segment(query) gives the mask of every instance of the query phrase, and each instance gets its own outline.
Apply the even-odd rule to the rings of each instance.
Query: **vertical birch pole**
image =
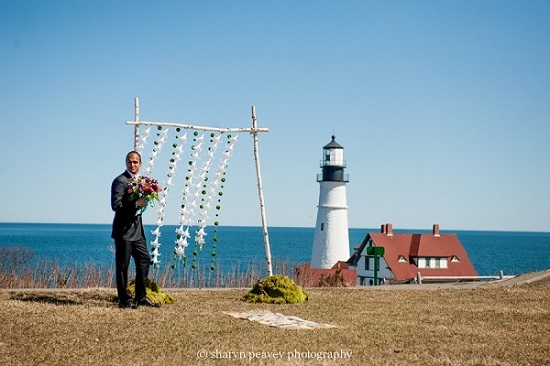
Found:
[[[139,100],[136,96],[135,101],[135,120],[136,124],[134,130],[134,150],[137,150],[138,140],[139,142],[139,124],[136,123],[139,122]]]
[[[252,119],[254,147],[254,154],[257,177],[258,188],[260,207],[264,240],[266,256],[265,258],[266,260],[268,276],[273,276],[272,269],[270,247],[267,226],[263,193],[260,164],[258,146],[257,127],[257,123],[255,111],[255,106],[252,106]]]

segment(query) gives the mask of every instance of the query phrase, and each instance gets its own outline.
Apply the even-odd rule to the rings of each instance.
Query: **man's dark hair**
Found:
[[[140,163],[141,161],[141,156],[139,152],[135,151],[130,151],[126,156],[125,161],[128,161],[129,157],[134,154],[138,155]]]

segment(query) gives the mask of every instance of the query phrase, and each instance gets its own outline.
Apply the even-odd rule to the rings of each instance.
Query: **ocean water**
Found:
[[[111,224],[43,224],[21,223],[0,223],[0,246],[24,247],[33,251],[37,259],[46,259],[73,265],[93,263],[105,267],[114,263],[113,241],[110,237]],[[550,233],[542,232],[461,231],[453,231],[461,241],[479,275],[496,275],[502,270],[505,275],[516,275],[550,268]],[[206,244],[197,256],[199,265],[209,267],[212,261],[218,270],[227,271],[235,268],[243,270],[252,264],[265,271],[265,248],[261,227],[253,227],[219,226],[218,233],[219,240],[214,247],[212,228],[207,228]],[[310,260],[314,228],[272,227],[268,229],[273,263],[285,261],[292,265],[304,263]],[[161,268],[172,261],[176,226],[167,225],[162,228],[160,252]],[[351,254],[354,246],[361,243],[368,232],[378,232],[379,229],[368,228],[364,229],[352,228],[349,232]],[[193,256],[194,247],[192,243],[186,250],[189,262]],[[153,239],[149,232],[156,227],[146,225],[145,229],[149,239]],[[397,232],[427,232],[420,230],[393,230]]]

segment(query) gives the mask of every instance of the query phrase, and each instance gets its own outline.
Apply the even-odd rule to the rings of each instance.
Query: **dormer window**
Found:
[[[456,256],[452,256],[451,259],[451,263],[459,263],[460,261],[458,257]]]
[[[404,256],[402,255],[400,255],[398,259],[398,263],[408,263],[408,262]]]
[[[441,269],[448,268],[448,264],[447,266],[448,261],[446,257],[419,257],[418,260],[418,267],[421,268],[426,268]]]

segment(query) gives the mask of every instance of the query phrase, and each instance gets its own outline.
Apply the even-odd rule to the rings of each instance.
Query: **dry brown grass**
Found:
[[[282,359],[253,359],[251,364],[437,365],[550,365],[550,282],[548,278],[533,283],[504,286],[479,285],[475,286],[420,287],[336,288],[308,289],[312,300],[306,304],[292,305],[247,304],[240,300],[247,289],[211,290],[168,290],[177,300],[176,304],[155,309],[121,310],[116,307],[114,289],[38,290],[0,290],[0,365],[231,365],[248,364],[252,352],[282,352]],[[339,328],[315,330],[287,330],[229,317],[223,311],[247,311],[253,309],[264,309],[310,320],[338,325]],[[319,352],[352,352],[350,360],[334,360]],[[308,351],[319,358],[297,359],[291,356]],[[199,351],[207,351],[205,360],[198,357]],[[221,352],[235,352],[230,359],[219,359],[230,354]]]
[[[107,266],[103,265],[97,265],[92,262],[84,263],[62,264],[54,260],[37,258],[32,250],[24,247],[8,247],[0,245],[0,289],[29,288],[61,288],[65,289],[94,288],[111,288],[116,286],[114,262]],[[158,268],[151,268],[149,273],[151,278],[163,288],[206,288],[225,288],[252,287],[263,275],[262,265],[253,261],[249,263],[243,268],[237,265],[221,270],[219,263],[215,266],[219,269],[212,271],[209,264],[192,270],[191,266],[183,267],[180,262],[175,269],[171,269],[171,262],[167,261],[164,265]],[[287,275],[291,278],[295,278],[295,267],[299,264],[286,259],[274,259],[273,264],[273,269],[275,273]],[[133,278],[135,274],[132,260],[129,272],[129,278]]]

